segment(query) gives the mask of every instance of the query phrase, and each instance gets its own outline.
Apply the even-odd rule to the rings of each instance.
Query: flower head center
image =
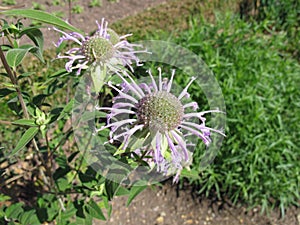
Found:
[[[168,92],[164,91],[158,91],[158,92],[147,95],[138,101],[137,106],[137,116],[140,123],[143,123],[151,129],[162,133],[174,129],[180,125],[184,112],[183,106],[176,96]]]
[[[98,61],[103,62],[113,57],[114,49],[112,43],[108,40],[96,34],[85,41],[82,46],[82,51],[83,53],[86,57],[89,62],[91,62]]]

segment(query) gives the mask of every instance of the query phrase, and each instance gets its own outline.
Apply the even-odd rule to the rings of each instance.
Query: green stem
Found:
[[[7,62],[1,47],[0,48],[0,58],[7,73],[12,83],[15,87],[19,101],[20,101],[21,106],[25,118],[28,119],[30,118],[29,115],[25,102],[20,89],[18,83],[17,77],[15,72],[13,72]],[[41,167],[40,166],[39,171],[40,173],[44,182],[51,191],[51,186],[53,186],[55,191],[57,193],[57,189],[54,183],[52,176],[50,176],[50,180],[53,184],[51,185],[48,180]],[[45,161],[40,155],[39,147],[38,147],[37,143],[33,137],[32,142],[35,150],[39,159],[42,163],[42,164],[46,169],[46,171],[49,171],[48,166]],[[62,199],[58,196],[58,200],[61,207],[63,211],[65,211],[65,207],[64,207]]]
[[[6,121],[0,120],[0,124],[8,125],[12,125],[13,124],[9,121]]]
[[[4,67],[10,79],[16,90],[18,98],[22,108],[24,115],[26,119],[29,119],[29,116],[25,102],[18,84],[18,81],[15,73],[13,73],[8,64],[5,57],[3,52],[1,48],[0,49],[0,57]]]

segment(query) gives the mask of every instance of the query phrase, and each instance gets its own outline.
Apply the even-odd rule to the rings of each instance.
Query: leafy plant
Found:
[[[14,0],[3,0],[2,3],[4,5],[16,5],[16,1]]]
[[[101,7],[102,5],[102,0],[91,0],[89,4],[89,7]]]
[[[38,10],[45,10],[45,6],[41,4],[36,2],[32,2],[33,9]]]
[[[62,6],[66,4],[63,2],[60,1],[62,0],[52,0],[52,5],[55,6]]]
[[[82,13],[84,10],[83,6],[79,5],[76,5],[72,7],[72,12],[78,14]]]
[[[93,219],[104,220],[110,216],[111,208],[109,201],[116,195],[130,194],[130,201],[138,194],[140,189],[122,186],[103,177],[84,161],[84,155],[80,155],[79,151],[74,143],[74,139],[72,127],[65,126],[71,121],[72,106],[75,100],[68,100],[73,93],[67,94],[68,85],[77,85],[79,77],[63,69],[64,64],[60,62],[53,62],[52,57],[44,57],[48,54],[43,50],[44,38],[39,26],[25,26],[20,19],[15,24],[11,24],[2,19],[0,32],[8,39],[8,45],[1,45],[0,56],[3,66],[0,75],[0,99],[2,106],[0,124],[6,126],[0,128],[1,136],[0,158],[1,166],[0,172],[1,180],[0,188],[6,193],[0,195],[1,202],[0,213],[0,224],[41,224],[54,221],[59,224],[92,224]],[[25,17],[63,29],[68,29],[74,32],[82,32],[73,26],[50,14],[41,11],[24,9],[2,11],[1,14],[12,16]],[[26,36],[30,42],[25,44],[19,41]],[[15,165],[22,164],[22,169]],[[6,166],[2,169],[3,161]],[[73,83],[69,84],[71,78]]]
[[[265,23],[248,23],[229,13],[226,17],[218,16],[215,26],[210,24],[204,20],[200,23],[195,20],[191,23],[191,28],[175,40],[200,55],[213,71],[222,88],[227,108],[227,118],[226,137],[219,153],[214,162],[204,171],[199,170],[201,151],[196,152],[194,160],[193,169],[202,175],[197,179],[190,179],[195,185],[199,185],[199,192],[208,195],[215,192],[219,198],[226,195],[235,203],[243,201],[250,207],[260,206],[262,211],[270,210],[274,207],[279,207],[283,216],[287,207],[294,204],[298,205],[300,197],[299,192],[299,163],[300,149],[299,142],[300,138],[298,130],[300,129],[299,119],[300,114],[299,109],[300,93],[298,89],[300,69],[299,63],[290,53],[282,50],[283,45],[289,37],[287,33],[268,30],[270,33],[265,34]]]

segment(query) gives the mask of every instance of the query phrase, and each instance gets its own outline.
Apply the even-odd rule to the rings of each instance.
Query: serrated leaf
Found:
[[[12,16],[23,17],[32,19],[48,24],[54,25],[54,26],[66,29],[77,32],[82,33],[80,30],[67,23],[61,19],[53,15],[42,11],[29,9],[11,9],[13,10],[9,10],[1,12],[0,13],[8,16]]]
[[[148,187],[146,186],[133,186],[130,191],[128,199],[126,205],[128,207],[135,197],[145,189]]]
[[[15,154],[23,148],[34,138],[37,133],[38,133],[39,129],[38,127],[32,127],[28,129],[23,135],[19,141],[17,145],[13,151],[12,150],[11,155]]]
[[[101,209],[97,204],[95,201],[91,200],[90,200],[87,205],[86,204],[88,214],[92,216],[94,218],[98,219],[103,220],[105,221],[106,219]]]
[[[13,121],[12,124],[17,125],[28,126],[32,127],[36,127],[38,125],[36,125],[34,120],[32,119],[18,119],[20,120]]]

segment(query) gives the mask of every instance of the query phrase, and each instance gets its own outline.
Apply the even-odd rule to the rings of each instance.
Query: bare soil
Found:
[[[102,18],[104,18],[111,24],[116,21],[124,18],[130,16],[135,15],[142,11],[160,4],[165,4],[168,0],[116,0],[112,1],[106,0],[99,0],[103,3],[100,7],[96,6],[92,7],[89,6],[90,0],[80,0],[74,1],[70,6],[66,1],[62,0],[60,5],[56,6],[52,4],[52,0],[38,0],[34,1],[22,0],[17,0],[17,4],[24,6],[24,8],[33,8],[33,2],[37,3],[41,6],[41,10],[51,13],[55,13],[59,12],[64,14],[64,19],[77,28],[81,29],[83,31],[88,34],[96,30],[97,28],[96,20],[101,21]],[[54,43],[58,40],[59,34],[53,31],[49,31],[48,28],[43,28],[43,32],[45,40],[45,49],[54,47]],[[74,13],[69,14],[70,10],[78,5],[82,6],[84,10],[80,13]]]
[[[207,198],[203,196],[197,196],[194,189],[193,191],[190,186],[185,185],[181,188],[177,185],[172,185],[171,181],[167,181],[162,187],[157,187],[154,189],[149,188],[145,190],[134,199],[130,206],[126,207],[127,197],[116,197],[112,202],[112,213],[111,217],[107,222],[99,221],[94,222],[95,225],[134,225],[138,224],[143,225],[299,225],[300,214],[299,209],[293,208],[289,209],[285,217],[281,220],[278,210],[274,210],[268,215],[262,215],[259,208],[255,208],[247,211],[246,206],[240,204],[233,206],[230,201],[224,200],[220,201],[213,197]]]
[[[273,225],[300,225],[300,212],[299,208],[291,208],[287,210],[285,218],[281,220],[279,210],[274,210],[268,215],[261,215],[259,207],[248,211],[244,205],[233,206],[229,201],[219,201],[214,198],[208,198],[196,196],[194,191],[187,185],[180,189],[177,185],[173,185],[167,181],[163,186],[152,189],[148,188],[135,198],[129,207],[126,207],[127,197],[116,197],[112,202],[113,209],[111,218],[107,222],[99,221],[94,222],[95,225],[102,225],[106,224],[115,225],[135,225],[139,224],[152,225],[184,225],[188,224],[195,225]],[[96,29],[96,25],[95,20],[100,20],[103,16],[111,23],[131,15],[134,15],[150,7],[158,6],[160,4],[167,4],[173,0],[120,0],[114,3],[107,0],[102,0],[102,7],[88,7],[89,1],[76,1],[72,4],[80,4],[84,9],[82,13],[78,14],[73,14],[69,22],[75,26],[88,33]],[[67,1],[61,1],[65,5],[53,6],[51,0],[35,0],[35,2],[45,7],[46,12],[55,12],[60,11],[68,15],[68,6]],[[58,35],[53,32],[49,32],[45,34],[46,40],[46,48],[54,45],[51,44],[58,39]],[[25,4],[26,8],[32,8],[32,1],[17,1],[18,4]]]

